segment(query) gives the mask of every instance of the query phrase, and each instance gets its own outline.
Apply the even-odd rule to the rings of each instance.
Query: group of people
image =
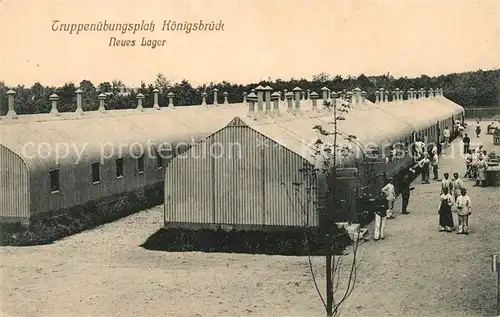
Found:
[[[429,184],[430,174],[431,169],[433,173],[433,179],[436,180],[439,178],[438,172],[439,170],[439,153],[438,147],[436,144],[432,144],[428,150],[426,144],[419,139],[415,143],[416,164],[411,168],[410,167],[410,172],[415,173],[421,173],[422,184]]]
[[[458,219],[458,234],[468,234],[468,219],[471,214],[471,200],[467,193],[467,191],[464,187],[464,183],[459,177],[459,173],[453,173],[453,179],[449,179],[449,173],[445,173],[441,183],[441,191],[438,209],[439,219],[439,230],[443,232],[451,232],[455,230],[453,216],[453,212],[457,213]]]
[[[454,172],[452,180],[449,173],[445,173],[441,183],[438,211],[439,217],[439,232],[450,232],[455,231],[453,212],[457,214],[458,226],[457,234],[468,234],[469,220],[471,213],[471,200],[458,173]],[[430,184],[430,171],[433,171],[433,179],[439,181],[439,156],[440,150],[437,144],[426,145],[420,138],[414,143],[415,163],[409,170],[411,174],[421,173],[421,184]],[[463,133],[466,126],[457,121],[454,127],[455,132],[462,140],[464,147],[464,153],[468,153],[467,158],[467,171],[464,177],[471,176],[476,177],[476,186],[485,186],[486,176],[486,171],[488,167],[486,151],[480,146],[472,152],[470,148],[470,139],[468,135]],[[374,240],[384,239],[385,220],[394,218],[394,204],[397,197],[393,178],[389,178],[379,194],[375,218]],[[404,177],[401,188],[402,201],[401,214],[408,214],[407,208],[411,192],[414,188],[411,184],[410,173]],[[444,147],[449,147],[451,133],[447,127],[443,132],[444,142]],[[481,132],[480,128],[475,130],[478,137]]]
[[[486,187],[486,172],[488,168],[488,157],[487,152],[480,144],[476,149],[468,151],[465,157],[466,168],[466,172],[464,177],[476,179],[476,183],[474,186]]]
[[[381,189],[376,205],[377,207],[375,213],[375,221],[374,240],[384,239],[384,231],[386,219],[394,219],[394,206],[396,197],[397,197],[394,184],[394,178],[389,178],[386,185]],[[410,193],[414,188],[411,184],[410,176],[408,174],[404,177],[401,189],[402,203],[401,214],[408,214],[407,208],[410,197]]]

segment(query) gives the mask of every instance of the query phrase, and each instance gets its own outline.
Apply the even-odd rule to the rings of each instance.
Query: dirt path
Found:
[[[387,239],[382,242],[370,242],[361,249],[362,266],[358,272],[360,284],[343,306],[346,316],[358,315],[375,316],[462,316],[467,315],[494,316],[496,308],[495,297],[495,275],[491,271],[491,254],[500,254],[500,190],[496,188],[482,188],[472,187],[473,181],[464,180],[473,204],[473,214],[470,219],[470,236],[438,232],[437,228],[438,220],[437,209],[440,186],[438,182],[422,185],[417,177],[409,206],[410,215],[400,215],[395,219],[387,222]],[[460,143],[456,140],[450,148],[445,150],[445,154],[451,157],[441,159],[440,177],[444,172],[458,172],[462,176],[465,168],[463,160],[459,157]],[[480,140],[487,150],[499,152],[499,146],[492,146],[492,137],[483,135]],[[469,133],[473,144],[479,141],[473,133]],[[469,132],[476,126],[469,123]],[[484,123],[483,131],[487,130]]]
[[[295,257],[233,254],[180,253],[145,250],[139,246],[162,225],[162,207],[160,206],[60,241],[52,245],[33,247],[1,247],[1,313],[11,316],[193,316],[209,315],[300,316],[325,315],[310,276],[307,257]],[[494,275],[490,271],[490,255],[496,252],[500,255],[500,197],[498,188],[476,189],[467,184],[474,207],[470,225],[471,235],[467,236],[437,232],[437,197],[439,185],[435,183],[428,185],[417,185],[409,206],[411,214],[388,221],[386,241],[366,242],[359,248],[359,261],[356,289],[342,307],[343,316],[493,316],[495,311]],[[320,289],[324,290],[324,258],[316,257],[312,259]],[[447,170],[464,172],[462,159],[443,159],[441,173]],[[346,283],[347,271],[341,274],[339,292]],[[492,148],[490,135],[483,143],[488,148]],[[350,256],[345,256],[344,265],[350,260]]]

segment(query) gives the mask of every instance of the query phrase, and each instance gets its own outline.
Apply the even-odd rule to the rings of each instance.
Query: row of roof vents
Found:
[[[289,92],[286,88],[283,93],[278,91],[272,92],[274,89],[269,86],[264,87],[259,85],[254,89],[252,89],[250,94],[243,92],[243,103],[249,104],[249,116],[257,111],[267,113],[279,111],[279,100],[286,101],[288,106],[288,112],[300,112],[300,100],[308,99],[312,100],[312,109],[317,109],[317,101],[319,94],[308,89],[305,93],[300,87],[296,87]],[[336,92],[326,87],[321,88],[322,98],[324,103],[335,100],[340,99],[344,100],[354,105],[365,104],[367,93],[359,88],[355,88],[354,92],[345,90]],[[443,96],[443,89],[433,89],[432,88],[427,91],[422,88],[419,91],[412,88],[407,91],[407,100],[436,97]],[[395,102],[403,101],[403,91],[397,88],[391,92],[382,88],[375,92],[376,98],[376,103],[385,102],[389,102],[389,96],[392,92],[392,101]],[[10,118],[18,118],[15,109],[14,100],[15,90],[7,90],[8,100],[8,111],[6,116]],[[75,113],[83,115],[82,100],[83,91],[80,89],[76,89],[76,108]],[[202,106],[219,106],[218,101],[218,90],[214,88],[213,93],[214,104],[208,105],[206,101],[207,93],[202,92]],[[57,108],[58,95],[53,94],[48,97],[51,102],[52,108],[50,113],[57,116],[59,112]],[[106,94],[102,93],[98,95],[99,105],[98,111],[103,113],[106,111],[105,106]],[[141,92],[137,96],[137,108],[140,112],[144,110],[143,101],[145,97]],[[153,89],[154,101],[153,108],[157,110],[161,110],[158,100],[159,89]],[[174,95],[171,91],[167,96],[169,100],[168,108],[174,109]],[[228,93],[224,91],[224,105],[228,105]],[[270,106],[272,101],[275,110]],[[255,101],[257,104],[257,109],[255,109]],[[264,111],[264,101],[266,106]],[[295,101],[295,108],[293,104]]]

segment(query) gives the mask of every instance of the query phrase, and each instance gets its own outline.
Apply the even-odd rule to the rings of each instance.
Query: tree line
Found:
[[[138,88],[129,93],[121,93],[127,86],[119,80],[95,84],[88,80],[83,80],[77,85],[73,83],[68,83],[61,87],[44,86],[38,82],[31,87],[19,86],[10,86],[0,80],[0,114],[4,115],[7,111],[7,97],[6,92],[10,89],[16,90],[15,101],[17,114],[25,114],[48,113],[51,108],[49,96],[54,93],[59,96],[58,107],[60,112],[74,111],[76,107],[76,96],[75,92],[79,87],[83,92],[83,109],[86,111],[98,109],[99,104],[97,96],[102,93],[107,94],[106,103],[106,109],[125,109],[137,107],[137,93],[145,94],[144,107],[153,107],[153,89],[159,88],[159,104],[165,107],[168,103],[167,93],[174,93],[174,105],[179,106],[200,105],[202,101],[202,93],[207,92],[206,101],[209,104],[213,103],[214,89],[218,90],[218,102],[223,103],[223,92],[227,92],[229,104],[243,101],[243,92],[248,93],[259,85],[269,85],[276,91],[290,90],[297,86],[305,90],[316,91],[321,97],[321,88],[325,86],[335,91],[350,90],[358,87],[367,92],[367,99],[375,101],[375,91],[381,88],[392,91],[396,88],[406,91],[411,88],[418,89],[443,88],[446,97],[466,108],[479,108],[500,107],[500,70],[494,70],[484,71],[480,70],[471,72],[457,73],[432,77],[425,75],[415,78],[402,77],[396,78],[389,74],[374,76],[366,76],[362,74],[356,77],[343,77],[339,75],[333,76],[323,73],[313,76],[312,80],[300,79],[291,79],[286,81],[281,79],[271,80],[271,79],[245,85],[231,83],[224,81],[220,83],[212,83],[194,87],[186,80],[176,83],[169,81],[166,76],[160,73],[156,77],[154,83],[148,85],[144,83]]]

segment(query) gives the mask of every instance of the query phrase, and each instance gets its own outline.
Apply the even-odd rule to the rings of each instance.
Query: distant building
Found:
[[[31,115],[15,115],[14,95],[10,94],[12,115],[0,117],[0,187],[0,223],[19,222],[25,225],[33,224],[40,220],[98,210],[111,217],[115,214],[129,213],[162,202],[163,196],[164,170],[174,156],[186,150],[194,142],[223,127],[229,119],[246,114],[246,108],[241,104],[215,106],[170,107],[150,108],[81,112],[81,93],[77,98],[77,111],[69,113],[50,113]]]
[[[318,138],[325,144],[333,144],[333,136],[319,135],[312,127],[322,126],[332,131],[332,112],[313,99],[318,94],[311,94],[312,102],[308,100],[301,101],[301,88],[294,88],[295,97],[287,94],[288,106],[262,105],[262,96],[249,95],[249,106],[248,115],[231,119],[227,125],[184,153],[183,158],[175,159],[166,167],[164,228],[260,230],[288,230],[319,227],[324,221],[322,213],[314,187],[325,193],[321,170],[324,163],[315,158],[315,143]],[[360,89],[356,89],[349,103],[351,108],[338,123],[338,129],[343,134],[338,137],[339,145],[343,147],[360,148],[345,156],[337,155],[339,169],[336,188],[343,203],[337,209],[336,220],[342,222],[357,222],[357,200],[362,188],[368,187],[373,195],[379,192],[388,176],[400,179],[413,164],[413,158],[407,154],[386,164],[383,156],[373,162],[364,156],[370,152],[382,153],[395,144],[410,144],[419,136],[426,136],[429,141],[440,141],[440,128],[450,124],[457,118],[462,118],[464,109],[441,95],[419,91],[418,98],[410,92],[410,100],[403,100],[402,92],[398,92],[392,102],[387,101],[388,92],[379,90],[376,104],[366,100]],[[305,176],[302,168],[320,169],[316,179]],[[330,101],[340,106],[343,101],[334,97]],[[356,136],[355,142],[345,139],[350,135]],[[328,103],[330,99],[325,91],[323,99]],[[219,156],[213,156],[214,146]],[[257,101],[257,107],[250,97]]]

